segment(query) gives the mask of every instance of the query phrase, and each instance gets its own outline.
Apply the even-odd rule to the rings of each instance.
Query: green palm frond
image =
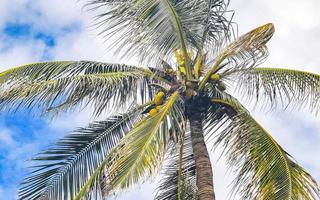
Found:
[[[230,41],[234,33],[234,29],[232,20],[234,12],[227,10],[228,5],[230,1],[220,0],[208,0],[208,4],[207,6],[208,10],[207,17],[205,20],[204,30],[203,32],[202,41],[200,44],[200,50],[206,50],[206,52],[215,54],[226,42]],[[227,16],[226,14],[231,14],[231,16]],[[214,55],[209,55],[210,57]]]
[[[179,135],[185,128],[184,114],[180,104],[181,104],[179,94],[177,93],[172,94],[159,112],[153,117],[147,117],[140,123],[135,126],[117,146],[117,147],[111,155],[111,164],[106,167],[106,171],[107,177],[104,184],[103,190],[105,195],[111,194],[110,192],[120,188],[126,188],[136,183],[142,179],[147,179],[155,175],[161,165],[169,143],[173,134]],[[170,129],[178,132],[175,133],[170,133]]]
[[[26,79],[28,79],[27,78],[32,80],[37,79],[41,77],[47,77],[51,74],[57,75],[52,71],[59,71],[57,74],[61,74],[59,72],[64,71],[68,71],[68,69],[73,68],[77,68],[78,64],[78,63],[70,61],[56,61],[54,62],[43,62],[24,65],[9,69],[0,73],[0,86],[4,86],[2,85],[6,83],[9,84],[18,80],[21,82]],[[24,79],[23,80],[19,80],[20,79]]]
[[[0,92],[0,108],[5,110],[14,111],[19,108],[30,108],[50,111],[51,110],[58,112],[62,110],[69,110],[78,105],[81,107],[92,106],[94,110],[94,114],[99,115],[107,108],[120,108],[127,105],[128,100],[133,100],[137,98],[136,96],[140,94],[140,90],[143,91],[141,98],[142,101],[148,101],[151,97],[146,97],[146,95],[150,89],[148,83],[149,79],[144,74],[140,73],[140,69],[135,71],[125,72],[116,72],[93,74],[84,74],[75,76],[71,76],[48,80],[44,80],[13,85],[12,87]]]
[[[196,178],[196,171],[191,141],[190,132],[187,132],[184,141],[185,141],[183,149],[183,156],[181,157],[179,149],[179,145],[175,145],[170,153],[166,159],[167,163],[163,170],[163,177],[157,190],[157,194],[156,195],[155,200],[175,200],[179,199],[178,196],[179,190],[181,193],[180,200],[196,200],[197,198],[196,193],[197,195]],[[181,188],[180,190],[178,181],[180,172],[182,177],[181,178]],[[182,163],[182,171],[180,171],[179,167],[181,161]]]
[[[170,81],[164,79],[160,76],[152,72],[158,70],[154,68],[142,68],[130,65],[109,63],[105,63],[92,61],[52,61],[50,62],[43,62],[24,65],[13,68],[0,73],[0,87],[7,87],[13,84],[21,84],[26,82],[35,81],[57,79],[57,78],[74,76],[88,74],[108,73],[113,72],[131,72],[133,71],[138,72],[138,71],[142,74],[144,74],[155,81],[171,85]]]
[[[296,163],[290,156],[273,138],[244,108],[237,100],[231,97],[228,99],[212,99],[213,104],[224,105],[234,112],[234,116],[225,116],[223,120],[212,120],[212,126],[209,128],[220,128],[218,138],[217,136],[216,145],[220,144],[224,148],[224,152],[228,155],[228,164],[233,167],[237,168],[238,174],[234,182],[234,191],[241,195],[242,199],[263,199],[261,200],[278,199],[289,200],[296,199],[315,200],[320,197],[320,188],[316,181],[301,167]]]
[[[160,57],[166,60],[172,56],[175,50],[182,48],[183,53],[187,53],[186,48],[191,46],[195,48],[201,43],[202,38],[205,28],[209,29],[210,33],[215,30],[207,26],[209,11],[215,12],[215,15],[221,15],[225,12],[214,11],[214,5],[219,7],[222,1],[202,0],[195,1],[183,0],[130,0],[126,1],[118,0],[94,0],[88,3],[89,7],[96,9],[101,13],[97,17],[97,25],[103,29],[102,33],[107,39],[114,36],[118,37],[113,44],[119,51],[124,50],[124,55],[138,55],[144,62],[152,60],[156,62],[159,61],[154,59]],[[211,17],[210,20],[211,24],[218,23],[217,18]],[[208,5],[213,4],[210,9]]]
[[[133,66],[121,64],[117,64],[105,63],[90,61],[55,61],[51,62],[42,62],[19,66],[0,73],[0,85],[7,82],[18,81],[27,81],[44,80],[48,80],[60,78],[63,76],[73,76],[85,74],[92,74],[114,72],[127,72],[141,70],[141,73],[143,73],[144,69]]]
[[[264,102],[271,105],[271,108],[275,107],[279,105],[285,108],[289,106],[294,109],[308,107],[312,112],[317,113],[320,109],[320,75],[318,74],[297,70],[278,68],[254,68],[252,69],[246,69],[233,72],[230,75],[238,79],[236,86],[240,93],[249,101]]]
[[[145,106],[139,106],[131,109],[128,113],[111,117],[103,121],[96,122],[91,124],[86,128],[81,128],[57,142],[54,146],[40,154],[32,160],[37,164],[33,168],[34,170],[23,182],[19,192],[19,199],[53,199],[57,200],[64,199],[73,199],[85,185],[95,171],[95,169],[100,167],[102,162],[104,161],[112,148],[117,145],[120,139],[124,137],[134,125],[142,119],[142,112]],[[93,182],[96,189],[92,191],[89,196],[99,192],[99,182]]]
[[[266,24],[255,29],[241,36],[221,51],[214,61],[214,65],[210,68],[201,82],[199,86],[202,90],[209,79],[210,75],[222,69],[223,65],[225,69],[226,67],[225,72],[233,68],[239,69],[244,68],[249,68],[254,66],[265,59],[268,55],[266,44],[271,38],[275,30],[273,24]],[[225,65],[222,64],[225,63]]]

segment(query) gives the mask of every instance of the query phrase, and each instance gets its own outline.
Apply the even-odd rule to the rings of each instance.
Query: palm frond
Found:
[[[260,199],[264,200],[273,199],[298,199],[315,200],[320,197],[320,188],[316,181],[301,167],[295,163],[293,159],[273,138],[244,108],[236,99],[231,97],[228,99],[212,99],[213,104],[223,105],[233,110],[234,115],[225,117],[223,121],[211,120],[211,127],[220,128],[219,134],[215,145],[222,145],[224,152],[228,157],[228,165],[235,167],[238,174],[234,182],[234,191],[241,195],[242,199]]]
[[[142,91],[140,99],[143,103],[151,98],[146,96],[150,90],[148,83],[149,79],[138,70],[137,71],[123,72],[116,72],[92,74],[85,74],[81,75],[64,77],[50,80],[44,80],[13,85],[12,87],[0,92],[0,108],[9,111],[14,111],[19,108],[30,108],[44,110],[48,111],[53,110],[57,112],[64,110],[69,110],[77,107],[76,106],[84,107],[89,105],[93,107],[95,115],[99,115],[107,108],[119,109],[120,108],[127,105],[127,100],[135,100],[137,95],[140,95],[140,90]]]
[[[233,16],[233,11],[229,11],[227,8],[230,1],[220,0],[208,0],[206,7],[208,8],[207,17],[206,16],[202,39],[202,43],[200,43],[200,49],[205,49],[207,53],[209,53],[209,57],[214,56],[210,54],[210,53],[214,54],[221,50],[220,48],[228,42],[234,35],[234,29],[232,20]]]
[[[100,167],[102,162],[104,161],[112,148],[118,144],[118,143],[133,126],[142,119],[142,112],[145,106],[139,106],[130,110],[128,113],[111,117],[103,121],[96,122],[91,124],[86,128],[81,128],[57,142],[54,146],[40,154],[32,160],[37,164],[33,167],[34,171],[26,178],[25,178],[19,191],[19,199],[54,199],[58,200],[63,199],[73,199],[85,187],[88,180],[93,182],[90,178],[95,171],[95,169]],[[92,190],[89,196],[99,193],[99,190]],[[94,182],[95,187],[99,188],[99,182]]]
[[[183,109],[181,107],[180,98],[177,92],[171,96],[163,106],[163,108],[153,117],[147,117],[140,123],[135,126],[117,146],[117,147],[111,155],[112,160],[110,165],[106,167],[107,178],[103,190],[105,195],[111,194],[110,192],[120,188],[127,188],[141,180],[147,179],[153,176],[158,170],[161,165],[163,158],[168,146],[169,142],[172,138],[171,134],[179,135],[183,131],[185,126]],[[177,133],[170,133],[170,129]]]
[[[22,81],[26,79],[30,81],[41,80],[49,80],[59,78],[66,76],[74,76],[84,74],[92,74],[112,72],[127,72],[141,70],[142,73],[144,69],[133,66],[121,64],[117,64],[105,63],[90,61],[54,61],[50,62],[43,62],[24,65],[16,67],[0,73],[0,85],[8,81],[11,82],[16,80]]]
[[[155,73],[152,72],[157,70],[154,68],[143,68],[130,65],[109,63],[105,63],[92,61],[53,61],[49,62],[43,62],[24,65],[13,68],[0,73],[0,87],[9,86],[13,84],[22,83],[33,81],[48,80],[55,79],[63,77],[67,77],[88,74],[108,73],[113,72],[124,72],[139,71],[152,79],[156,81],[165,83],[170,85],[170,81],[165,80]]]
[[[114,45],[119,51],[124,50],[124,55],[136,55],[146,62],[151,60],[158,62],[157,58],[161,57],[167,60],[173,55],[174,51],[181,48],[186,54],[186,47],[191,47],[196,48],[202,39],[204,27],[208,26],[206,18],[210,10],[209,7],[210,0],[199,0],[195,1],[183,0],[139,0],[141,1],[133,0],[124,1],[120,0],[93,0],[88,3],[90,8],[97,9],[100,13],[97,17],[97,25],[103,29],[101,33],[108,39],[116,35]],[[214,5],[220,4],[220,1],[215,1]],[[216,15],[221,14],[217,12]]]
[[[166,159],[167,163],[163,170],[163,177],[158,188],[157,189],[157,193],[155,199],[158,200],[174,200],[178,199],[179,184],[178,183],[179,175],[180,171],[179,166],[182,161],[181,186],[181,198],[179,199],[186,200],[193,200],[197,199],[196,175],[196,171],[191,141],[190,132],[187,132],[185,135],[183,153],[182,158],[179,151],[179,146],[175,145],[170,153]]]
[[[234,69],[249,68],[254,66],[263,61],[268,55],[266,44],[271,38],[275,30],[273,24],[266,24],[255,29],[241,36],[222,50],[222,51],[216,58],[213,65],[207,72],[200,85],[200,89],[204,88],[205,85],[209,79],[210,75],[222,69],[222,65],[225,70],[222,74],[228,71]]]
[[[53,71],[60,71],[72,68],[76,68],[77,64],[77,63],[70,61],[57,61],[55,62],[43,62],[24,65],[9,69],[0,73],[0,82],[1,86],[5,83],[9,84],[20,79],[25,79],[30,77],[30,79],[34,79],[39,77],[46,77],[50,74],[54,74]],[[69,66],[73,65],[73,67]]]
[[[99,188],[103,197],[104,197],[108,196],[113,187],[117,187],[115,186],[111,186],[110,183],[110,178],[109,174],[108,167],[112,166],[111,162],[115,159],[113,154],[117,153],[116,151],[104,160],[94,172],[84,185],[78,194],[75,198],[75,200],[79,200],[85,197],[90,194],[90,193],[95,187],[95,186],[99,184]],[[181,101],[179,100],[173,105],[175,112],[170,116],[171,127],[169,128],[170,134],[172,141],[170,142],[174,142],[176,137],[184,131],[183,121],[184,121],[181,110]],[[151,117],[147,117],[140,122],[136,124],[133,128],[136,127],[141,126]],[[123,144],[119,143],[118,147],[122,148]]]
[[[254,101],[258,104],[262,102],[267,105],[269,104],[272,109],[279,105],[285,108],[289,106],[294,109],[301,108],[307,108],[314,113],[317,113],[320,109],[320,75],[308,72],[296,70],[279,68],[255,68],[249,69],[240,70],[230,75],[237,78],[236,89],[245,97],[247,101]]]

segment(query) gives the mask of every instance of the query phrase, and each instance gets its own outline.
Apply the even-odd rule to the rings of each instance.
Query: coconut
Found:
[[[154,98],[154,103],[157,105],[161,105],[163,103],[163,99],[165,95],[165,93],[161,91],[157,93]]]
[[[155,108],[154,108],[149,111],[149,115],[152,117],[156,115],[158,112],[159,111]]]
[[[211,76],[211,80],[215,81],[219,81],[220,79],[220,75],[218,74],[212,74]]]

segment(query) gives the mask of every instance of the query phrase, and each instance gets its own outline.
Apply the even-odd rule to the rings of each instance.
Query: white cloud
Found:
[[[2,148],[5,147],[11,146],[15,143],[13,137],[12,139],[11,131],[5,128],[2,128],[0,131],[0,145]]]
[[[51,50],[52,54],[53,54],[55,59],[61,60],[92,60],[101,61],[112,60],[111,54],[106,51],[104,44],[100,38],[86,30],[82,30],[82,32],[76,32],[65,36],[57,37],[57,46]]]
[[[64,132],[73,130],[76,127],[86,127],[90,122],[98,120],[92,117],[90,108],[82,111],[73,113],[63,114],[56,118],[52,121],[48,121],[49,125],[50,128],[56,130]]]
[[[34,0],[30,6],[35,10],[37,11],[41,11],[41,16],[37,19],[36,20],[38,26],[40,21],[43,28],[48,29],[48,31],[52,31],[52,27],[53,29],[66,26],[66,24],[72,24],[72,23],[86,20],[86,15],[84,15],[81,11],[80,13],[81,6],[82,5],[78,3],[77,4],[75,0],[68,1],[62,0],[48,1],[40,0]],[[30,0],[28,3],[30,4]]]
[[[80,11],[82,4],[78,3],[77,4],[77,0],[66,1],[62,0],[49,1],[39,0],[1,0],[0,7],[0,28],[4,27],[4,25],[8,22],[30,23],[34,26],[39,29],[45,29],[42,31],[47,31],[54,32],[60,28],[65,26],[70,23],[87,20],[86,16],[89,15],[83,15]]]
[[[12,41],[11,45],[5,48],[7,48],[7,50],[2,52],[0,51],[0,61],[1,59],[0,69],[1,71],[9,68],[28,63],[32,63],[41,59],[42,56],[45,49],[45,45],[43,42],[31,41],[24,41],[26,42],[20,41],[18,42]],[[0,39],[1,43],[6,39],[2,40]],[[0,45],[0,49],[1,49],[1,44]]]
[[[28,0],[1,0],[0,7],[0,29],[2,29],[8,21],[12,20],[13,13],[16,14],[16,11],[21,10],[25,10],[25,8],[24,6],[27,1]]]

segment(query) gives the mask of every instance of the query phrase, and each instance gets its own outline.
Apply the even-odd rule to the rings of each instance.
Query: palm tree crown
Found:
[[[229,165],[236,168],[237,176],[234,182],[234,191],[244,199],[287,200],[296,200],[300,199],[313,200],[320,198],[320,188],[316,181],[301,167],[295,161],[251,115],[237,99],[230,94],[230,88],[235,87],[248,101],[265,102],[264,107],[285,109],[288,105],[297,108],[308,106],[316,114],[320,108],[320,75],[308,72],[286,69],[257,67],[269,56],[266,44],[271,38],[275,30],[273,24],[265,24],[235,39],[231,12],[227,10],[228,3],[220,0],[92,0],[86,5],[100,12],[96,19],[96,24],[102,29],[101,34],[113,41],[111,45],[124,57],[139,59],[140,63],[144,67],[88,61],[66,61],[35,63],[14,68],[0,73],[0,110],[15,111],[20,108],[26,108],[45,114],[58,114],[62,111],[69,111],[91,105],[95,116],[102,116],[106,110],[114,113],[104,120],[92,123],[85,128],[81,128],[57,142],[53,147],[43,152],[33,159],[37,163],[32,172],[22,183],[19,193],[19,199],[94,199],[98,197],[106,198],[132,185],[153,177],[162,169],[165,173],[159,187],[155,199],[194,199],[207,200],[214,199],[212,169],[204,137],[215,137],[215,146],[222,146]],[[118,112],[127,109],[125,113]]]

